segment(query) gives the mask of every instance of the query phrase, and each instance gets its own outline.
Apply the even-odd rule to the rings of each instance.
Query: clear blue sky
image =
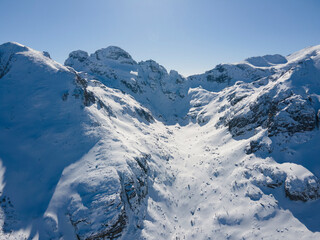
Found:
[[[98,49],[112,45],[118,46],[128,51],[136,61],[153,59],[165,66],[168,70],[175,69],[185,75],[203,72],[212,68],[217,64],[240,61],[247,57],[268,54],[279,53],[285,55],[308,46],[320,44],[320,0],[314,0],[145,0],[0,0],[0,43],[15,41],[39,50],[49,51],[51,57],[59,62],[63,63],[70,51],[80,49],[87,51],[91,53]]]

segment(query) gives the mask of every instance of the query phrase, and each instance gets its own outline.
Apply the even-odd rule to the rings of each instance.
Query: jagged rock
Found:
[[[43,50],[43,54],[46,58],[47,57],[51,59],[51,57],[49,53],[50,52],[44,51]]]
[[[154,120],[153,116],[149,112],[142,108],[135,108],[136,113],[137,112],[139,116],[143,118],[148,122],[153,122]]]
[[[309,100],[309,96],[304,96],[291,90],[287,90],[286,87],[282,88],[285,83],[274,84],[274,82],[270,82],[266,85],[261,87],[262,88],[257,95],[250,99],[249,103],[246,102],[247,94],[239,94],[238,90],[226,96],[232,112],[226,112],[226,115],[220,117],[221,121],[228,127],[230,132],[235,136],[241,135],[248,131],[250,131],[259,127],[267,128],[270,136],[286,133],[292,135],[299,132],[312,131],[316,126],[316,114],[314,108]],[[236,87],[245,88],[249,86],[251,91],[255,89],[247,84],[241,84]]]

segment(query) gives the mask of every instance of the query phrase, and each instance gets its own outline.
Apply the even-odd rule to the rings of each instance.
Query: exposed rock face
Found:
[[[316,113],[314,107],[310,101],[308,96],[302,96],[289,89],[283,89],[281,85],[276,85],[270,83],[261,89],[263,90],[247,105],[245,99],[247,96],[235,92],[230,95],[229,100],[231,106],[234,110],[232,116],[223,118],[230,131],[234,136],[238,136],[261,126],[268,129],[269,137],[281,133],[287,133],[291,135],[298,132],[312,131],[316,126]],[[238,106],[234,106],[238,103]]]
[[[43,51],[43,55],[46,57],[50,58],[51,59],[50,53],[46,51]]]

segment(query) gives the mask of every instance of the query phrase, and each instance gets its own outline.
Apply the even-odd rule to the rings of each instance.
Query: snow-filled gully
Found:
[[[161,177],[155,178],[148,197],[147,211],[148,215],[144,221],[144,228],[141,235],[149,239],[235,239],[263,237],[268,239],[271,229],[277,229],[277,233],[271,233],[271,238],[279,235],[283,235],[294,232],[300,236],[304,236],[300,228],[306,228],[289,212],[279,207],[277,199],[271,194],[264,194],[246,175],[246,171],[251,162],[260,161],[253,156],[245,154],[243,148],[247,144],[246,140],[234,140],[226,129],[216,129],[210,124],[203,126],[192,124],[185,126],[167,126],[165,132],[170,132],[166,136],[165,144],[172,157],[166,164],[166,175],[168,179]]]
[[[167,144],[173,157],[168,161],[166,169],[169,176],[174,176],[174,181],[155,181],[153,186],[167,201],[156,201],[151,194],[148,203],[148,211],[152,219],[156,218],[156,224],[146,221],[146,226],[145,233],[151,232],[160,234],[159,237],[175,237],[183,239],[196,238],[202,236],[205,232],[207,237],[220,230],[211,227],[220,215],[216,214],[221,205],[227,206],[232,203],[235,194],[230,192],[230,182],[226,179],[232,172],[234,168],[235,160],[228,161],[228,155],[224,156],[224,151],[230,147],[220,147],[222,143],[227,140],[223,136],[226,132],[216,131],[215,135],[206,131],[208,128],[197,125],[191,125],[183,127],[172,126],[168,135]],[[228,209],[225,209],[225,214],[228,214]]]

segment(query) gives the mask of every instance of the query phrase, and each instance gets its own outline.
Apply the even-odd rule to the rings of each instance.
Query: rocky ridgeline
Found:
[[[82,51],[71,52],[65,64],[90,74],[113,86],[119,87],[122,91],[128,92],[144,103],[150,98],[149,92],[155,92],[164,96],[166,104],[159,101],[154,105],[153,114],[166,112],[162,109],[169,104],[176,104],[177,97],[185,105],[192,105],[187,114],[192,119],[196,119],[199,124],[205,124],[218,116],[216,127],[226,126],[235,138],[248,135],[253,136],[261,135],[257,129],[262,129],[267,137],[284,136],[287,142],[296,133],[310,132],[319,126],[319,90],[320,70],[315,66],[319,64],[319,51],[317,47],[307,49],[306,53],[298,53],[291,55],[287,58],[280,55],[270,55],[248,58],[244,62],[236,64],[221,64],[203,74],[191,76],[186,79],[173,70],[169,73],[160,65],[152,60],[136,63],[129,54],[119,48],[111,47],[98,51],[90,55]],[[315,199],[319,197],[319,180],[312,174],[305,178],[301,179],[284,171],[279,175],[272,171],[274,183],[263,184],[270,187],[284,186],[287,196],[294,200],[302,200]],[[246,150],[247,155],[262,150],[272,151],[272,146],[263,142],[261,136],[251,141]],[[177,114],[177,112],[171,112],[168,114]],[[192,88],[192,92],[187,92]]]
[[[214,69],[202,75],[193,76],[189,77],[188,81],[206,81],[221,85],[216,88],[220,91],[201,85],[201,89],[193,89],[191,94],[194,98],[191,103],[193,114],[189,114],[194,118],[196,118],[199,123],[204,124],[214,117],[212,113],[220,117],[215,126],[227,126],[234,137],[240,136],[252,131],[260,127],[267,130],[269,137],[281,134],[287,134],[289,137],[296,133],[311,131],[318,127],[319,123],[319,109],[320,105],[319,98],[320,89],[319,84],[320,72],[318,67],[319,63],[319,52],[318,48],[311,48],[305,55],[314,57],[303,59],[296,59],[294,55],[288,57],[289,61],[279,55],[269,55],[262,57],[258,57],[247,59],[244,63],[231,65],[219,65]],[[240,71],[238,66],[242,66]],[[268,64],[265,62],[269,59]],[[201,101],[197,100],[201,97]]]
[[[187,80],[175,71],[168,72],[164,67],[152,60],[144,61],[138,63],[125,51],[117,47],[112,46],[107,48],[99,50],[89,56],[86,52],[80,50],[69,53],[69,58],[65,61],[65,65],[69,66],[90,76],[97,79],[108,86],[119,89],[132,95],[137,100],[148,107],[152,111],[155,116],[166,119],[171,117],[170,114],[173,115],[172,110],[174,104],[178,104],[187,94],[187,89],[183,83]],[[177,109],[173,112],[179,112],[180,109]]]

